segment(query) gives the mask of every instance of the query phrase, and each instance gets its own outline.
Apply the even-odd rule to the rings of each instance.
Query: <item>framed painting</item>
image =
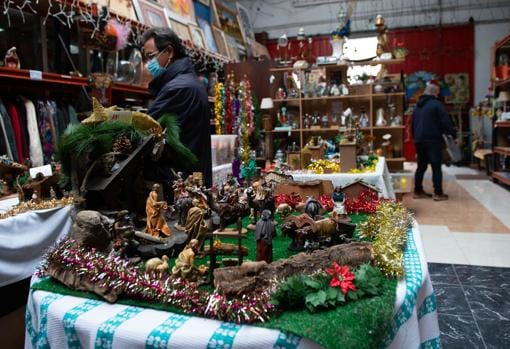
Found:
[[[211,22],[210,20],[211,25],[219,27],[221,27],[221,24],[218,15],[217,9],[214,0],[211,0],[210,3],[210,14]]]
[[[191,38],[189,29],[187,25],[172,19],[170,19],[170,26],[180,39],[184,41],[191,41]]]
[[[220,30],[220,29],[213,26],[212,31],[213,29],[213,34],[217,45],[218,51],[218,53],[224,56],[229,57],[230,57],[228,48],[224,32]]]
[[[167,16],[165,13],[165,9],[159,4],[152,1],[144,0],[133,0],[133,3],[138,16],[139,21],[146,25],[153,27],[171,27]]]
[[[135,9],[131,0],[103,0],[97,2],[99,8],[102,6],[107,6],[112,13],[116,15],[121,16],[136,21],[137,19],[137,14],[135,13]],[[112,17],[116,17],[113,14]]]
[[[168,10],[168,14],[170,18],[179,22],[187,24],[196,24],[195,14],[194,9],[193,0],[166,0],[166,6]]]
[[[204,33],[201,28],[193,25],[188,25],[192,43],[197,47],[203,49],[207,49],[206,41],[204,35]]]
[[[445,74],[444,79],[445,84],[448,86],[449,93],[446,94],[445,99],[445,103],[452,104],[468,104],[470,99],[469,82],[469,73],[458,73],[456,74]]]
[[[248,9],[242,5],[239,2],[237,3],[238,17],[240,29],[244,38],[248,41],[252,40],[253,42],[255,39],[255,37]]]
[[[236,61],[239,61],[240,59],[238,48],[238,43],[234,36],[230,36],[232,35],[225,34],[226,41],[229,54],[230,58]]]
[[[200,17],[197,17],[197,21],[199,26],[202,30],[203,32],[206,45],[206,48],[210,51],[215,53],[219,53],[213,33],[210,25],[208,21]]]

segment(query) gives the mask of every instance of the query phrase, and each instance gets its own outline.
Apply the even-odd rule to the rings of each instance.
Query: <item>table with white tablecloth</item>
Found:
[[[56,208],[26,212],[0,220],[0,287],[11,284],[30,277],[43,256],[44,252],[56,242],[68,234],[72,225],[71,212],[74,206],[65,206]],[[17,203],[17,199],[12,202],[13,204]],[[9,208],[2,205],[3,209]]]
[[[380,190],[382,197],[389,199],[395,199],[395,194],[391,179],[391,175],[389,171],[384,157],[379,157],[374,172],[364,173],[341,173],[321,174],[317,174],[300,171],[295,171],[288,173],[292,175],[295,181],[324,180],[331,180],[334,186],[344,186],[358,179],[362,179],[366,183],[374,186]]]
[[[53,347],[94,348],[318,348],[317,344],[299,336],[277,330],[258,327],[251,325],[240,325],[174,313],[119,304],[109,304],[101,301],[58,294],[40,290],[31,290],[27,307],[26,322],[26,348]],[[395,310],[382,346],[392,348],[440,348],[435,297],[429,275],[417,224],[408,232],[408,238],[404,253],[405,265],[405,277],[397,283]]]

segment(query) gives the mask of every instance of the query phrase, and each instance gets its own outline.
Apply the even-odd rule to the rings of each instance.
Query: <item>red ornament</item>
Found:
[[[345,208],[348,214],[357,213],[375,213],[379,204],[382,202],[378,197],[378,193],[370,190],[366,190],[361,192],[359,196],[355,198],[347,198],[344,203]]]
[[[330,212],[333,210],[334,206],[334,202],[331,196],[327,195],[321,195],[318,200],[321,205],[323,206],[326,211]]]
[[[343,294],[346,294],[349,290],[356,291],[356,288],[353,282],[355,279],[355,274],[351,273],[348,266],[340,266],[335,261],[332,268],[328,268],[324,271],[332,277],[330,281],[330,287],[339,287],[342,291]]]

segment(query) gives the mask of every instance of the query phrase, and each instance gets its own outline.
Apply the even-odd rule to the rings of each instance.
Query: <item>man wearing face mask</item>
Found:
[[[145,32],[142,37],[144,53],[147,60],[146,66],[153,79],[149,85],[149,91],[154,99],[148,110],[148,114],[157,119],[167,113],[176,114],[180,127],[180,140],[185,145],[197,156],[198,162],[190,167],[186,159],[175,160],[170,153],[158,163],[153,175],[169,179],[170,167],[177,171],[183,171],[186,175],[194,171],[202,172],[206,187],[212,186],[212,169],[210,131],[210,112],[207,94],[205,89],[199,81],[192,64],[191,60],[187,55],[179,37],[169,28],[154,28]]]

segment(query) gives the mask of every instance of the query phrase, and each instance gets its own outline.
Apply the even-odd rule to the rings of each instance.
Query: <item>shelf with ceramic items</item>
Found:
[[[84,87],[88,86],[89,82],[87,78],[75,76],[53,73],[44,72],[36,70],[17,69],[15,68],[0,67],[0,79],[7,80],[31,81],[42,84],[56,85],[60,85]]]
[[[314,65],[305,68],[283,67],[279,67],[271,68],[269,72],[287,72],[306,71],[320,68],[333,69],[337,69],[346,68],[354,66],[373,66],[380,65],[401,64],[405,62],[405,59],[389,59],[385,60],[373,60],[350,62],[344,62],[337,64]]]
[[[510,105],[510,32],[508,35],[494,44],[492,50],[492,85],[494,88],[494,94],[495,100],[493,114],[497,116],[494,119],[492,137],[493,167],[494,170],[491,175],[494,182],[501,182],[510,186]]]

